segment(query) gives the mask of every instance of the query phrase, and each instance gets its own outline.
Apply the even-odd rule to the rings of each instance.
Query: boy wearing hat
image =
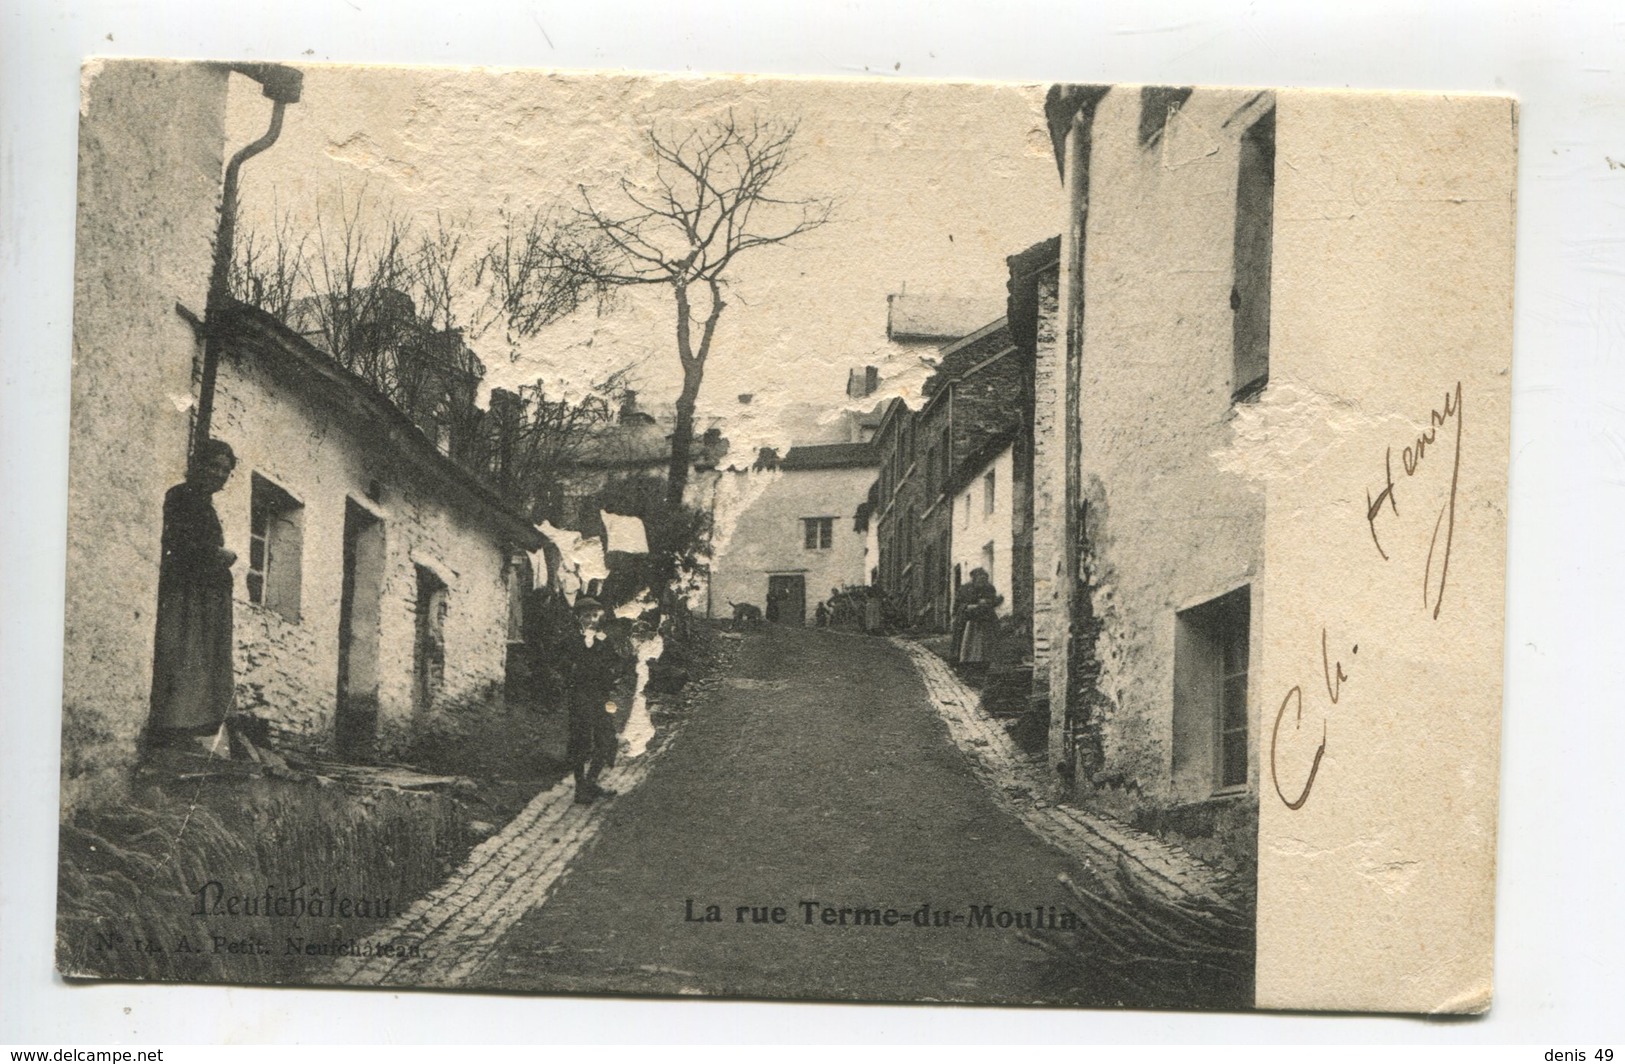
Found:
[[[580,641],[573,643],[568,664],[569,737],[567,755],[575,777],[575,801],[584,805],[600,797],[612,797],[614,792],[597,784],[598,775],[615,762],[618,744],[617,705],[612,696],[627,672],[626,664],[613,645],[606,629],[607,611],[597,599],[585,593],[574,603],[574,613],[580,632]]]

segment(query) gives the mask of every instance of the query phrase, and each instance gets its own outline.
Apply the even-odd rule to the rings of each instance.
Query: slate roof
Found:
[[[1004,300],[996,297],[988,298],[896,294],[888,296],[887,336],[889,340],[942,343],[958,339],[974,331],[1005,312]]]
[[[827,444],[793,446],[779,463],[779,468],[786,470],[811,470],[878,467],[880,459],[874,448],[870,443],[835,443]]]
[[[372,384],[343,366],[300,334],[261,309],[234,300],[225,307],[220,322],[229,351],[255,359],[302,392],[316,396],[345,418],[346,429],[361,436],[370,446],[387,450],[391,459],[412,466],[448,496],[448,501],[470,506],[488,515],[513,541],[528,550],[538,549],[544,539],[528,519],[478,476],[441,452],[401,410]]]

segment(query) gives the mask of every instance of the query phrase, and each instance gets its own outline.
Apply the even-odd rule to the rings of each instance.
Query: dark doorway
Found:
[[[769,622],[799,626],[805,625],[806,607],[805,577],[800,575],[769,576],[766,617]]]
[[[338,751],[349,758],[370,756],[377,731],[379,637],[384,558],[384,531],[382,521],[352,500],[347,500],[344,530],[343,561],[339,639],[339,667],[335,740]]]

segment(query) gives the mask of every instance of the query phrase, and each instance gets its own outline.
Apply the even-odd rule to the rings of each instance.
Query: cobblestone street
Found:
[[[510,826],[477,850],[457,876],[407,914],[392,932],[422,946],[418,957],[353,960],[336,973],[349,984],[845,999],[1057,1002],[1069,999],[1039,952],[1019,941],[1016,927],[980,926],[1003,911],[1018,925],[1033,910],[1063,912],[1069,899],[1056,876],[1087,879],[1123,855],[1169,893],[1210,893],[1204,867],[1154,839],[1043,799],[1033,766],[975,706],[974,697],[937,658],[911,644],[867,639],[838,632],[770,627],[746,637],[732,666],[697,701],[685,726],[654,756],[618,768],[608,782],[623,793],[609,804],[574,806],[567,783],[540,796]],[[879,911],[884,922],[873,926],[857,910]]]

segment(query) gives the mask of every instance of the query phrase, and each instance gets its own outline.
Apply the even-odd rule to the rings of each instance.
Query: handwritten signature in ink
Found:
[[[1300,686],[1293,686],[1282,701],[1275,720],[1271,738],[1270,757],[1271,777],[1278,795],[1288,809],[1297,810],[1305,805],[1313,788],[1327,745],[1328,726],[1324,714],[1322,718],[1322,738],[1317,747],[1306,779],[1296,799],[1289,799],[1281,785],[1278,754],[1281,727],[1290,707],[1295,707],[1294,730],[1301,730],[1303,710],[1303,694]],[[1327,694],[1331,704],[1336,706],[1342,695],[1343,685],[1349,681],[1341,660],[1333,661],[1329,655],[1327,631],[1322,628],[1323,675]],[[1353,644],[1351,655],[1358,655],[1358,644]]]
[[[1458,381],[1452,391],[1446,393],[1442,405],[1430,412],[1428,428],[1402,450],[1402,467],[1407,478],[1415,475],[1422,466],[1429,449],[1436,444],[1439,430],[1453,421],[1455,432],[1453,463],[1448,497],[1440,509],[1430,541],[1423,576],[1423,608],[1431,607],[1434,620],[1439,616],[1447,580],[1452,549],[1460,466],[1463,413],[1462,384]],[[1384,562],[1390,558],[1379,537],[1377,520],[1386,505],[1393,517],[1399,516],[1392,465],[1392,447],[1385,453],[1385,484],[1375,497],[1367,490],[1368,506],[1366,516],[1373,541]],[[1441,530],[1444,536],[1436,585],[1433,576],[1434,558],[1439,552]]]
[[[1455,526],[1463,425],[1463,388],[1460,380],[1445,394],[1442,404],[1430,411],[1428,427],[1400,451],[1404,478],[1414,477],[1423,466],[1430,449],[1438,447],[1440,430],[1454,425],[1453,461],[1448,495],[1440,508],[1429,543],[1423,574],[1423,605],[1435,619],[1439,618],[1448,579]],[[1277,794],[1289,810],[1300,810],[1308,801],[1326,751],[1329,726],[1323,713],[1321,741],[1317,746],[1305,780],[1296,798],[1289,798],[1281,783],[1278,754],[1282,724],[1291,711],[1294,731],[1301,731],[1305,697],[1299,685],[1289,690],[1278,708],[1271,737],[1270,771]],[[1373,543],[1384,561],[1390,560],[1379,533],[1378,520],[1386,507],[1389,517],[1399,517],[1398,499],[1393,469],[1393,448],[1385,449],[1383,488],[1373,497],[1368,488],[1366,518]],[[1323,675],[1329,704],[1337,706],[1349,678],[1340,659],[1334,662],[1329,653],[1327,632],[1322,628]],[[1435,581],[1435,557],[1439,562]],[[1359,653],[1355,643],[1350,654]]]

